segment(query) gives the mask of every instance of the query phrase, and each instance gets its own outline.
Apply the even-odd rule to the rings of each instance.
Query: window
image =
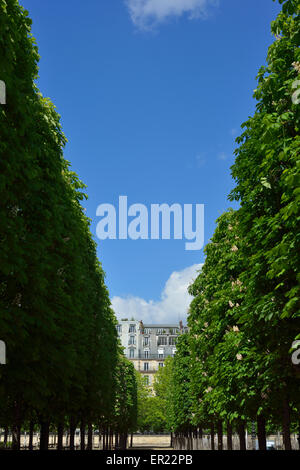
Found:
[[[143,345],[146,346],[150,345],[149,344],[149,338],[148,337],[144,337],[143,341]]]
[[[149,358],[149,351],[144,351],[144,358],[147,359]]]
[[[146,362],[144,364],[144,371],[148,371],[149,369],[149,364],[150,363]]]
[[[160,359],[164,359],[164,350],[165,349],[161,348],[159,349],[158,350],[158,358]]]
[[[134,358],[134,356],[135,350],[132,348],[130,348],[129,351],[129,356],[130,358]]]
[[[149,328],[145,328],[144,331],[145,336],[146,334],[150,335],[151,333],[151,329]]]
[[[169,329],[170,335],[177,335],[179,332],[178,328],[171,328]]]
[[[167,345],[167,339],[169,338],[160,336],[158,338],[158,346],[163,345]]]
[[[156,335],[157,334],[158,335],[162,335],[163,333],[163,329],[157,329]]]
[[[118,334],[121,334],[122,330],[122,325],[117,325],[117,330]]]
[[[129,339],[129,345],[134,345],[135,343],[135,336],[130,336]]]
[[[135,333],[136,331],[136,326],[133,324],[132,323],[129,327],[129,333]]]
[[[159,368],[160,368],[164,367],[164,363],[161,362],[158,364]]]
[[[169,337],[169,345],[174,345],[172,346],[176,345],[177,338],[175,337]]]
[[[144,384],[149,385],[150,381],[149,379],[151,378],[147,375],[145,375],[144,377],[143,375],[145,382],[146,383]]]

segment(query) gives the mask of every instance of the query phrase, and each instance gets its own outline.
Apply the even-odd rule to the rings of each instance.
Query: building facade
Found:
[[[180,321],[179,325],[173,324],[164,324],[160,325],[150,324],[145,324],[141,321],[124,319],[120,321],[117,326],[118,334],[126,357],[133,362],[135,369],[141,373],[145,378],[147,384],[153,388],[154,376],[159,369],[164,366],[165,359],[170,356],[174,357],[176,350],[176,343],[179,335],[187,331],[187,329]]]

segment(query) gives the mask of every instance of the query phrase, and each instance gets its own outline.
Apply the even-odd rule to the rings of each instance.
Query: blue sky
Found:
[[[127,195],[129,204],[180,203],[205,204],[205,243],[211,238],[217,217],[230,206],[227,196],[234,184],[229,173],[233,160],[234,140],[240,131],[240,126],[254,110],[253,90],[256,86],[255,78],[259,67],[265,63],[267,48],[273,40],[270,33],[270,23],[279,12],[279,5],[271,0],[86,0],[42,0],[20,0],[33,20],[33,34],[37,41],[41,58],[38,85],[43,95],[51,98],[62,117],[61,122],[68,141],[64,155],[72,164],[72,168],[87,185],[89,199],[84,205],[92,222],[91,230],[96,239],[96,207],[102,203],[118,204],[118,195]],[[98,254],[107,275],[106,279],[116,313],[123,317],[133,316],[155,322],[184,320],[189,299],[186,288],[204,259],[203,251],[185,251],[185,240],[98,240]]]

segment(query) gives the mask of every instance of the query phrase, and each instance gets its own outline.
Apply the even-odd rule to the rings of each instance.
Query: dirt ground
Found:
[[[148,449],[150,448],[154,450],[157,449],[159,450],[162,449],[168,450],[166,449],[171,449],[170,446],[171,436],[169,435],[134,435],[133,438],[133,448],[138,449],[143,449],[141,448]]]

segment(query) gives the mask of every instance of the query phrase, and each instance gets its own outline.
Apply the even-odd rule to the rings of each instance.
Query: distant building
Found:
[[[178,324],[145,324],[141,321],[124,319],[118,322],[117,329],[121,343],[124,348],[124,353],[127,358],[133,362],[135,369],[141,373],[146,379],[147,384],[152,388],[154,380],[154,375],[160,367],[163,367],[165,359],[170,356],[173,357],[176,351],[176,344],[178,336],[188,330],[181,322]]]

